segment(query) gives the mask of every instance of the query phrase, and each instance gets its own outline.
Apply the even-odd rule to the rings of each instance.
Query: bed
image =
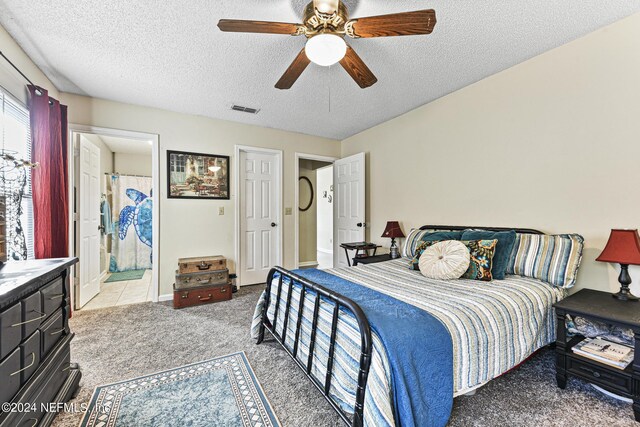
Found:
[[[307,375],[348,425],[359,426],[445,426],[450,414],[453,397],[471,392],[521,363],[534,352],[555,340],[555,318],[552,305],[566,296],[567,290],[535,278],[512,275],[490,282],[460,279],[451,281],[429,279],[407,268],[407,258],[349,268],[290,271],[277,267],[270,272],[266,289],[256,308],[252,333],[260,344],[267,329]],[[472,227],[447,227],[425,226],[420,229],[455,230]],[[514,229],[519,233],[543,235],[538,230]],[[483,227],[480,229],[496,231],[501,229]]]

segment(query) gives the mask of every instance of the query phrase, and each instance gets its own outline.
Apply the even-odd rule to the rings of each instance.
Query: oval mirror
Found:
[[[299,184],[304,182],[308,185],[309,191],[309,196],[308,200],[303,200],[300,197],[300,202],[299,211],[303,212],[308,210],[312,206],[314,198],[314,192],[313,187],[311,182],[308,177],[303,176],[299,176]],[[299,191],[299,194],[302,195],[303,191]],[[302,187],[299,188],[302,190]]]

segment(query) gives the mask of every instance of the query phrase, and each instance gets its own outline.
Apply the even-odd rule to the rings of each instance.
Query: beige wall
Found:
[[[388,246],[388,239],[378,238],[387,219],[400,219],[405,229],[427,223],[519,226],[539,228],[547,232],[579,232],[586,237],[585,258],[577,286],[615,290],[617,268],[594,262],[612,227],[639,227],[640,219],[639,168],[640,142],[640,15],[636,15],[484,80],[342,142],[342,155],[367,151],[369,237]],[[340,142],[314,137],[60,93],[0,26],[0,47],[32,80],[69,105],[71,123],[160,134],[161,207],[160,278],[162,295],[170,292],[177,257],[219,253],[234,258],[233,226],[235,188],[229,201],[167,200],[166,195],[166,149],[173,149],[231,155],[235,144],[284,149],[284,207],[293,207],[294,151],[330,156],[340,155]],[[0,84],[25,103],[24,81],[0,60]],[[284,267],[293,266],[293,216],[284,216]],[[635,285],[640,284],[640,269],[631,267]],[[225,207],[225,216],[217,216],[219,206]]]
[[[42,87],[48,90],[51,97],[58,98],[59,93],[52,83],[40,70],[6,31],[1,25],[0,27],[0,49],[33,83]],[[0,85],[23,103],[27,104],[27,95],[26,82],[5,60],[0,57]]]
[[[234,144],[244,145],[284,150],[284,207],[293,207],[294,197],[295,151],[328,156],[339,156],[341,144],[337,141],[299,134],[195,116],[67,94],[63,94],[62,101],[69,106],[69,123],[158,134],[160,143],[160,197],[154,198],[160,202],[160,253],[158,258],[160,263],[160,295],[171,293],[178,257],[224,254],[230,260],[231,270],[235,271],[234,256],[234,199],[237,191],[232,187],[231,200],[226,201],[166,199],[166,150],[177,150],[226,155],[232,156],[231,183],[237,171],[233,169]],[[294,217],[284,215],[284,266],[292,269],[294,261]],[[225,207],[225,215],[218,216],[218,207]]]
[[[125,175],[133,175],[152,176],[152,158],[151,154],[146,155],[144,154],[120,153],[114,153],[114,170],[120,174]]]
[[[586,248],[577,286],[608,290],[617,289],[617,267],[593,261],[606,242],[611,227],[638,228],[640,223],[640,13],[629,18],[486,79],[344,141],[342,156],[363,151],[367,153],[369,238],[388,246],[390,241],[379,237],[387,220],[398,219],[407,233],[410,228],[426,224],[443,224],[530,227],[553,233],[578,232],[586,238]],[[634,269],[636,285],[640,280],[638,270]]]

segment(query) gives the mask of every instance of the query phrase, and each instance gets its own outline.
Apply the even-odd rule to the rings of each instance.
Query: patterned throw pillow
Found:
[[[468,247],[470,254],[470,264],[468,269],[461,278],[485,281],[489,281],[493,280],[491,271],[492,271],[493,260],[498,240],[494,239],[495,240],[485,240],[461,241]]]
[[[462,278],[485,281],[491,281],[493,278],[491,272],[493,264],[493,259],[498,240],[460,241],[469,248],[470,256],[470,262],[468,270],[463,274]],[[422,253],[429,247],[436,243],[436,241],[423,241],[418,244],[415,251],[415,255],[409,263],[409,268],[413,270],[419,270],[419,260]]]
[[[569,288],[575,284],[577,273],[582,257],[584,242],[583,237],[577,234],[547,235],[525,234],[518,233],[507,269],[507,274],[512,274],[539,279],[556,287]]]
[[[516,232],[512,230],[495,232],[493,231],[468,229],[464,231],[461,240],[471,241],[474,240],[491,240],[496,239],[498,240],[493,261],[492,273],[493,279],[503,280],[505,277],[510,258],[517,236]]]

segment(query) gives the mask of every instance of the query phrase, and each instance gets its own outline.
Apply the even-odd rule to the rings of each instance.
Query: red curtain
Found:
[[[47,91],[39,87],[29,86],[30,97],[29,104],[32,141],[32,161],[39,163],[39,167],[35,168],[32,173],[32,186],[34,217],[34,247],[36,259],[68,257],[69,233],[68,165],[68,140],[67,107],[61,104],[56,100],[49,97]]]

